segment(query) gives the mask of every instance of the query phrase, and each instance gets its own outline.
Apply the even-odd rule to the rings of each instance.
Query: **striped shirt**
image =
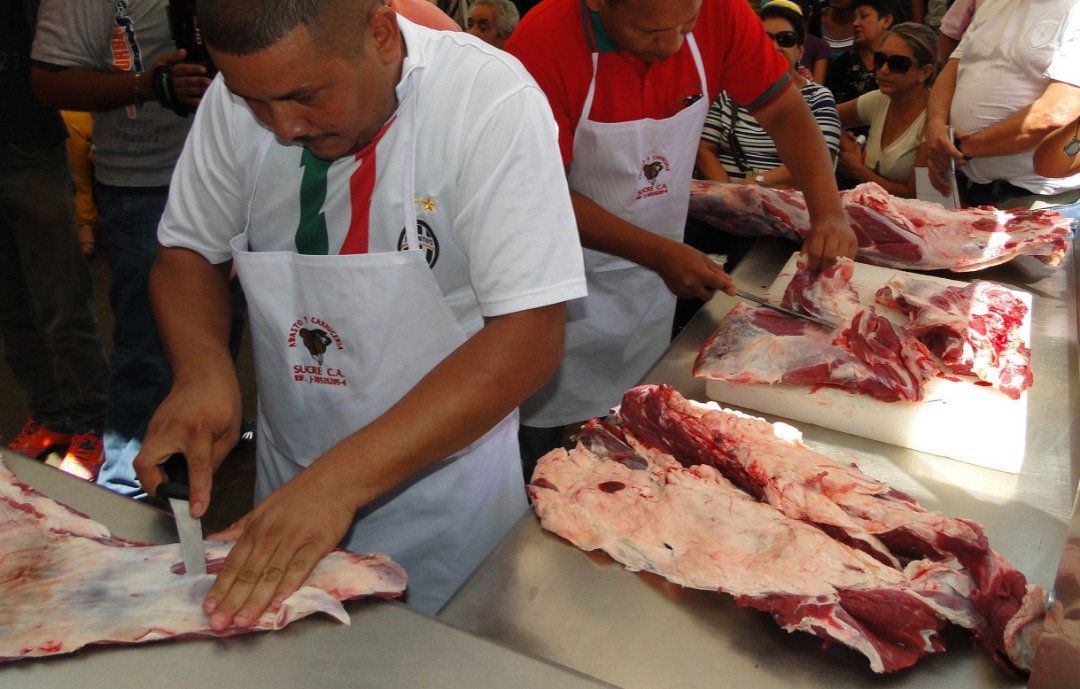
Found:
[[[710,108],[703,128],[702,139],[717,144],[719,148],[719,160],[730,178],[743,178],[778,167],[783,164],[772,140],[748,111],[738,107],[734,135],[745,160],[737,161],[737,152],[733,150],[731,132],[732,126],[733,104],[726,92],[720,95]],[[834,153],[838,151],[841,128],[833,96],[829,90],[818,84],[810,82],[800,89],[821,129],[829,150]]]

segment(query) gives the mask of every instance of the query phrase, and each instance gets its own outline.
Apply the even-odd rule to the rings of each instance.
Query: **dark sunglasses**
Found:
[[[782,48],[790,48],[796,46],[798,41],[797,34],[793,31],[783,31],[776,34],[766,32],[766,34],[771,40],[775,41],[778,46]]]
[[[902,74],[908,72],[913,65],[913,60],[909,57],[901,55],[895,55],[889,56],[882,52],[874,52],[874,64],[875,70],[879,70],[884,66],[888,66],[890,72],[897,74]]]

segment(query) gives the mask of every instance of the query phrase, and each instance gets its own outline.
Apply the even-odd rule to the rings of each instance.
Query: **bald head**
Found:
[[[206,41],[215,50],[233,55],[243,56],[262,51],[276,43],[299,27],[304,27],[320,45],[334,51],[358,51],[362,45],[368,18],[372,9],[383,6],[382,0],[199,0],[199,17]]]

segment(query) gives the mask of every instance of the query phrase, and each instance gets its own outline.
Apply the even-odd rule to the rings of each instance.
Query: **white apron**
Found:
[[[443,296],[419,246],[413,203],[404,203],[404,220],[408,249],[396,252],[341,255],[306,255],[289,252],[249,252],[248,229],[232,241],[232,255],[247,297],[258,388],[258,427],[256,500],[261,500],[351,433],[371,422],[405,395],[421,378],[467,339]],[[514,412],[470,446],[435,465],[361,511],[341,546],[360,552],[384,552],[404,567],[408,576],[406,603],[433,615],[526,510]],[[411,128],[410,152],[415,150],[415,92],[414,88],[400,108],[395,126]],[[403,199],[413,199],[413,161],[410,153],[403,184]],[[255,161],[254,185],[273,136],[268,135]]]
[[[621,399],[623,392],[635,385],[670,343],[676,298],[656,273],[624,259],[585,248],[585,262],[588,296],[567,303],[567,326],[563,359],[558,374],[522,406],[523,423],[528,426],[554,427],[606,415]],[[593,52],[593,77],[575,135],[572,164],[568,180],[570,188],[586,196],[616,216],[674,241],[682,242],[698,143],[709,106],[706,74],[692,33],[685,38],[695,61],[705,96],[670,118],[608,123],[589,120],[596,85],[598,54]]]

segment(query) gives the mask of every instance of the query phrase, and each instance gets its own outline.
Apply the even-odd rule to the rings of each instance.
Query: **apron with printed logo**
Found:
[[[338,255],[309,255],[290,252],[249,252],[249,227],[232,241],[233,260],[247,296],[258,390],[257,501],[279,487],[344,438],[374,420],[404,396],[422,378],[468,338],[438,288],[418,236],[414,205],[404,202],[404,246],[401,251]],[[408,576],[406,603],[434,614],[526,510],[514,413],[467,447],[413,477],[361,511],[341,546],[357,552],[384,552],[404,567]],[[410,128],[409,158],[405,167],[402,199],[412,199],[416,95],[414,88],[399,110],[397,126]],[[267,135],[254,164],[254,184],[273,138]],[[255,188],[249,196],[249,222]]]
[[[552,427],[606,415],[626,390],[635,385],[670,343],[676,298],[656,273],[618,257],[585,248],[588,297],[568,302],[565,347],[561,368],[554,378],[522,406],[523,422],[527,426]],[[608,123],[589,120],[596,86],[598,53],[593,53],[593,76],[574,139],[573,160],[568,179],[570,188],[586,196],[617,217],[672,240],[682,242],[698,143],[709,105],[707,82],[700,54],[691,33],[685,39],[695,61],[705,96],[670,118]]]

